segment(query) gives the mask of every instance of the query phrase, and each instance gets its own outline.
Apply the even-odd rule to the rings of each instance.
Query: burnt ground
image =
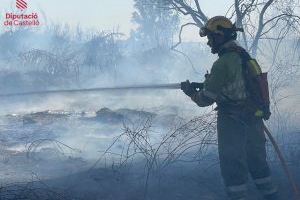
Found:
[[[1,193],[1,199],[79,199],[77,200],[86,199],[88,200],[117,199],[123,200],[148,199],[158,200],[163,199],[187,199],[222,200],[226,199],[225,194],[217,165],[205,169],[195,165],[185,164],[175,165],[170,168],[160,172],[154,173],[150,176],[147,189],[145,187],[145,174],[141,171],[142,167],[137,165],[128,167],[116,168],[111,167],[105,168],[100,168],[79,172],[73,174],[52,179],[37,180],[25,183],[15,183],[2,188]],[[279,185],[281,195],[283,200],[288,199],[292,200],[291,191],[286,179],[278,165],[272,165],[274,178]],[[249,183],[249,200],[259,200],[261,199],[251,181]],[[300,173],[296,167],[291,167],[294,174]],[[294,176],[299,185],[300,176]]]
[[[106,149],[113,140],[124,128],[124,123],[136,123],[143,119],[153,119],[154,127],[162,128],[176,120],[182,120],[175,114],[170,113],[164,114],[158,114],[153,112],[125,109],[111,110],[107,108],[103,108],[93,113],[84,112],[46,111],[34,113],[2,116],[1,121],[0,139],[1,145],[1,182],[0,199],[52,199],[105,200],[116,199],[120,200],[151,199],[155,200],[182,199],[224,200],[226,198],[218,164],[217,152],[215,146],[207,153],[203,154],[201,158],[192,162],[179,159],[165,166],[149,167],[149,160],[144,160],[148,157],[139,156],[134,159],[123,159],[122,163],[117,155],[110,154],[113,159],[106,157],[99,162],[95,161],[104,154],[101,150]],[[300,184],[299,158],[300,152],[298,145],[299,133],[289,133],[282,146],[290,168],[299,186]],[[270,164],[272,168],[274,178],[279,185],[282,199],[292,199],[290,186],[276,157],[268,143]],[[261,199],[251,181],[249,181],[249,200]],[[121,144],[116,144],[112,150],[121,151]],[[70,136],[73,140],[68,140]]]

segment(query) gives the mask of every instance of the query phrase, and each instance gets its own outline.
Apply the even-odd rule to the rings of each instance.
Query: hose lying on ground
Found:
[[[290,184],[292,187],[293,192],[296,200],[300,200],[299,191],[296,183],[292,175],[291,174],[290,170],[288,168],[287,163],[284,158],[279,148],[279,147],[271,133],[268,129],[265,124],[263,125],[264,130],[271,142],[280,160],[280,162],[282,166]]]

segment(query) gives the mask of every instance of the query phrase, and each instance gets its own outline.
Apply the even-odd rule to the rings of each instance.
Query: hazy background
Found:
[[[180,90],[131,90],[127,91],[84,93],[66,95],[62,94],[9,97],[0,97],[0,150],[1,184],[5,186],[0,195],[0,199],[14,199],[13,195],[25,199],[129,199],[204,199],[224,200],[225,195],[219,170],[216,143],[216,116],[213,105],[202,109],[194,103]],[[41,25],[35,28],[27,27],[4,28],[3,23],[5,12],[22,13],[16,9],[14,0],[2,0],[0,7],[0,94],[39,90],[105,87],[146,84],[178,83],[187,79],[200,82],[204,80],[204,74],[209,71],[217,56],[211,54],[205,38],[199,39],[197,27],[184,29],[182,42],[175,50],[170,48],[177,42],[180,25],[191,20],[176,13],[163,11],[154,7],[150,9],[127,0],[111,1],[81,0],[49,0],[45,1],[27,0],[28,8],[25,13],[37,12]],[[293,33],[283,42],[276,58],[272,57],[274,41],[262,42],[258,59],[264,71],[269,71],[269,78],[272,101],[272,117],[267,123],[280,145],[296,177],[299,182],[299,91],[299,53],[298,38]],[[230,5],[230,1],[201,1],[201,5],[209,17],[216,15],[225,15]],[[284,183],[280,186],[288,193],[286,180],[280,171],[279,162],[269,142],[267,146],[270,163],[278,181]],[[256,200],[257,192],[251,187],[252,198]],[[146,11],[146,15],[140,16],[141,11]]]
[[[37,12],[42,20],[41,27],[53,24],[68,24],[75,29],[78,24],[85,30],[110,30],[117,29],[128,37],[130,33],[130,31],[136,27],[131,21],[132,13],[134,9],[132,0],[113,1],[105,0],[87,0],[83,2],[80,0],[65,0],[61,1],[57,0],[46,1],[32,0],[27,0],[28,8],[26,12]],[[209,16],[220,15],[226,15],[224,7],[229,7],[231,1],[227,0],[221,1],[215,0],[210,1],[203,1],[203,9],[206,10]],[[14,0],[1,0],[0,10],[2,13],[1,18],[4,17],[4,12],[9,12],[16,11]],[[184,35],[185,40],[190,41],[199,41],[198,30],[192,29],[186,31]],[[1,31],[6,29],[1,25]]]

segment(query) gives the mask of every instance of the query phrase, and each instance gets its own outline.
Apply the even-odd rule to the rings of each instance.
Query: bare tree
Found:
[[[244,1],[246,0],[235,0],[234,5],[234,10],[228,12],[232,17],[235,13],[237,25],[244,28],[245,32],[242,34],[242,40],[246,48],[251,52],[253,56],[256,56],[259,48],[259,42],[262,40],[270,40],[279,41],[285,38],[290,31],[299,32],[299,25],[300,19],[296,12],[297,5],[300,3],[295,0],[286,1],[278,0],[280,1],[270,0],[266,1],[252,0]]]
[[[279,41],[284,38],[289,32],[294,31],[299,32],[299,25],[300,19],[296,11],[297,6],[299,6],[299,2],[296,0],[282,1],[284,0],[234,0],[227,12],[227,16],[235,21],[237,26],[245,30],[242,34],[241,40],[247,50],[255,57],[259,48],[260,41],[266,39]],[[189,23],[189,25],[194,25],[200,28],[208,21],[208,17],[202,9],[199,0],[165,0],[166,4],[170,9],[174,9],[186,16],[190,16],[194,23]],[[280,27],[280,31],[273,31],[277,28]],[[182,27],[186,26],[185,23]]]

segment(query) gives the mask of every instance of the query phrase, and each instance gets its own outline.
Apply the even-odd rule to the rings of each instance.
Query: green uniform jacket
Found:
[[[233,102],[244,102],[247,97],[245,83],[242,70],[242,60],[240,56],[237,52],[230,51],[223,54],[219,56],[219,59],[215,61],[212,67],[211,72],[204,82],[204,88],[202,91],[198,92],[191,97],[193,101],[194,101],[201,107],[210,105],[215,102],[218,104]],[[235,41],[231,41],[223,45],[222,49],[231,48],[237,45]]]

